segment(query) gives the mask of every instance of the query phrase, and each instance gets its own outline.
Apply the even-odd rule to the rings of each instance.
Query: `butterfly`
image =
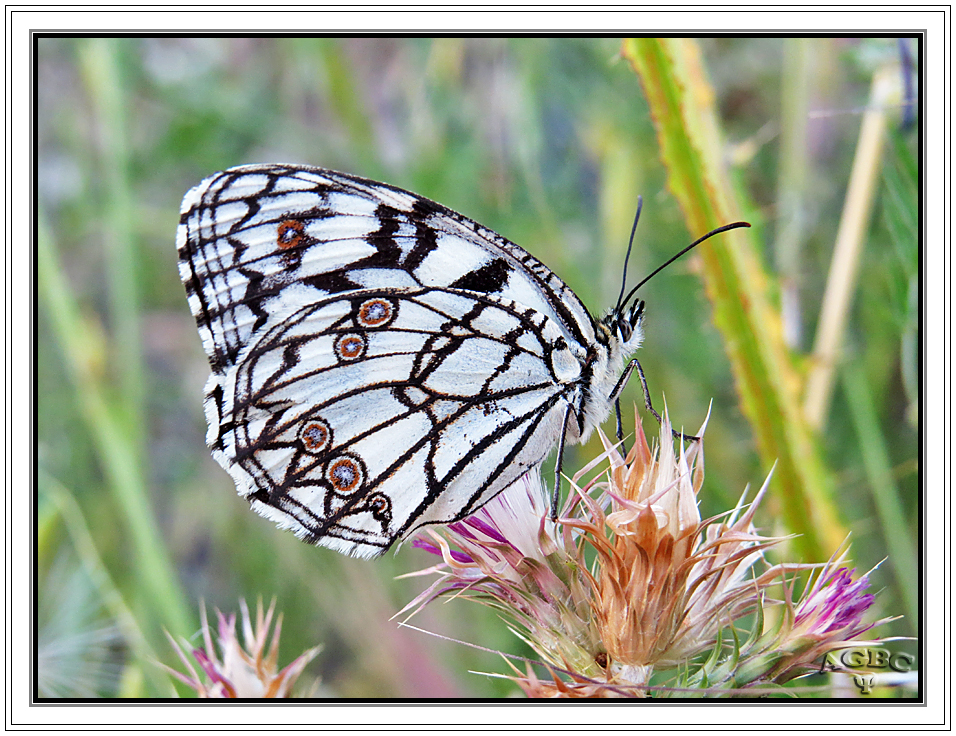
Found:
[[[424,525],[454,522],[471,514],[526,473],[537,469],[557,444],[556,495],[564,444],[583,442],[605,418],[636,361],[624,364],[641,343],[644,302],[629,296],[596,320],[570,288],[544,264],[502,236],[435,202],[390,185],[324,169],[292,164],[243,165],[208,177],[184,196],[177,238],[180,273],[211,369],[204,401],[210,451],[254,509],[306,541],[358,557],[374,558]]]

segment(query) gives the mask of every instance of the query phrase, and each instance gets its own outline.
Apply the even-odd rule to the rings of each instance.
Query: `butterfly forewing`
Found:
[[[243,166],[209,177],[185,196],[177,239],[181,276],[213,371],[206,387],[207,440],[215,456],[256,510],[311,542],[358,556],[375,556],[422,525],[460,520],[539,464],[556,443],[567,416],[570,440],[581,439],[606,412],[613,341],[563,282],[535,258],[497,234],[440,205],[394,187],[326,170],[288,165]]]
[[[440,205],[396,188],[326,170],[277,165],[239,167],[210,177],[185,196],[178,240],[181,274],[214,371],[224,371],[234,364],[239,351],[267,320],[328,295],[381,287],[395,288],[425,286],[451,287],[491,294],[531,307],[555,320],[575,345],[587,345],[594,340],[593,320],[572,291],[538,260],[497,234]]]

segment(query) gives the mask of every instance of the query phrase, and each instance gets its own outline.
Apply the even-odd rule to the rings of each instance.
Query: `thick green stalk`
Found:
[[[793,543],[808,560],[827,559],[847,536],[832,500],[833,483],[813,434],[803,417],[799,400],[800,379],[784,341],[780,312],[770,301],[768,278],[757,255],[749,230],[736,230],[709,240],[706,247],[699,249],[704,283],[713,307],[715,323],[722,334],[743,411],[752,426],[761,458],[768,467],[777,461],[774,482],[776,500],[788,529],[801,535]],[[656,126],[661,153],[668,172],[668,186],[679,202],[691,233],[696,236],[722,225],[741,219],[742,206],[737,202],[725,168],[725,149],[714,106],[714,93],[707,80],[696,41],[685,39],[633,39],[625,41],[622,52],[640,76]]]

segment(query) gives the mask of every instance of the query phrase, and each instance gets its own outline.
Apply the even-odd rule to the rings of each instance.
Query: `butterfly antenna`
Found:
[[[658,273],[691,250],[703,242],[717,234],[734,229],[751,227],[750,223],[744,222],[735,222],[715,229],[709,232],[673,256],[664,263],[658,267],[642,280],[629,292],[622,302],[619,299],[619,309],[621,304],[627,304],[638,289]]]
[[[615,312],[619,312],[620,310],[626,286],[627,276],[627,267],[639,219],[641,213],[643,200],[642,196],[638,196],[637,210],[632,227],[629,240],[623,268],[622,284]]]

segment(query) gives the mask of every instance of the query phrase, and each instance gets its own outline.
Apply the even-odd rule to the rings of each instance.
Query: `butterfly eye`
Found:
[[[616,321],[616,325],[621,341],[625,343],[629,341],[632,335],[632,325],[624,315],[619,315]]]

